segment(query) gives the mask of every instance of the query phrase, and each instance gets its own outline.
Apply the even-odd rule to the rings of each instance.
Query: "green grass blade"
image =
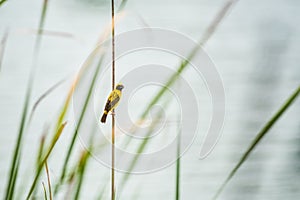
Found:
[[[14,187],[17,180],[17,176],[13,175],[19,172],[18,171],[20,162],[21,161],[15,162],[19,155],[19,160],[21,157],[21,153],[22,143],[25,126],[27,115],[30,100],[32,87],[36,69],[37,65],[37,59],[40,46],[41,39],[41,35],[38,35],[35,42],[35,46],[33,56],[33,64],[30,72],[29,79],[26,92],[24,105],[23,109],[22,114],[19,131],[18,133],[17,140],[14,151],[12,163],[10,169],[10,175],[8,180],[6,192],[5,197],[5,199],[10,200],[15,188]],[[39,29],[42,29],[44,24],[46,13],[47,4],[47,0],[44,1],[42,14],[40,20]]]
[[[158,102],[165,93],[169,87],[171,87],[177,80],[179,76],[184,70],[188,65],[189,61],[191,61],[198,52],[201,47],[205,45],[210,38],[217,29],[222,21],[236,2],[238,2],[238,0],[228,0],[224,5],[214,19],[210,25],[206,30],[204,34],[200,39],[197,46],[193,49],[192,48],[191,52],[186,59],[182,60],[177,70],[166,82],[166,83],[151,100],[140,116],[139,120],[137,121],[144,121],[146,116],[147,116],[152,107]],[[127,173],[124,176],[121,182],[119,190],[121,192],[123,188],[129,177],[130,170],[131,171],[132,171],[137,162],[139,156],[137,155],[132,162],[129,168]],[[146,146],[146,145],[148,141],[146,138],[140,145],[138,149],[138,152],[142,152]],[[126,143],[125,141],[125,147],[130,144],[130,140],[129,139]],[[136,131],[133,127],[130,132],[134,132]],[[149,131],[153,130],[154,127],[150,127]],[[124,1],[121,3],[125,3],[128,1]]]
[[[48,128],[47,126],[44,130],[44,132],[42,136],[41,136],[39,148],[36,160],[37,169],[39,165],[42,160],[42,157],[44,149],[46,136],[48,132]]]
[[[177,152],[176,169],[176,174],[175,187],[176,185],[175,194],[175,199],[178,200],[180,199],[180,175],[181,169],[180,171],[181,164],[181,160],[180,156],[181,152],[181,136],[182,130],[180,122],[181,122],[180,118],[180,114],[178,117],[178,125],[177,130],[178,128],[177,146]]]
[[[56,143],[61,135],[62,132],[66,124],[67,123],[63,123],[60,127],[56,132],[49,146],[46,151],[46,154],[40,164],[37,171],[33,182],[31,186],[27,196],[26,199],[29,200],[35,188],[39,177],[41,173],[42,169],[49,157]]]
[[[89,157],[89,155],[90,155],[88,151],[83,151],[83,152],[80,159],[78,168],[78,172],[79,178],[76,191],[75,195],[74,200],[78,200],[80,196],[81,188],[81,187],[83,183],[84,175],[87,163],[87,161]]]
[[[49,127],[46,126],[43,131],[43,133],[40,140],[40,143],[36,159],[36,169],[40,168],[39,167],[39,165],[42,161],[42,158],[45,145],[46,136],[48,133]],[[34,200],[35,195],[36,197],[36,192],[37,192],[35,189],[32,195]]]
[[[44,27],[45,19],[47,11],[48,5],[48,0],[44,0],[43,2],[42,11],[39,23],[39,24],[38,28],[39,27],[38,31],[39,29],[37,40],[36,46],[37,44],[37,50],[39,50],[40,43],[41,39],[40,35],[42,35]]]
[[[165,85],[165,87],[162,87],[160,91],[154,96],[142,114],[140,119],[143,121],[151,109],[158,101],[164,94],[167,91],[168,87],[172,86],[174,82],[178,79],[179,76],[189,64],[189,60],[190,62],[198,52],[207,42],[219,26],[222,21],[226,15],[232,7],[238,0],[229,0],[222,8],[216,16],[212,23],[210,25],[206,30],[204,34],[200,39],[197,46],[193,49],[186,59],[182,60],[177,70],[168,80]]]
[[[17,160],[19,160],[21,145],[23,137],[23,132],[25,124],[27,111],[29,102],[30,90],[32,89],[28,89],[27,92],[23,109],[21,123],[20,121],[20,126],[18,135],[17,139],[17,143],[16,143],[14,152],[12,162],[10,169],[10,173],[5,196],[4,200],[5,199],[10,200],[11,195],[14,191],[14,189],[13,185],[17,178],[17,176],[16,176],[13,174],[18,173],[18,169],[19,161],[17,163]]]
[[[44,193],[44,199],[47,200],[47,194],[44,182],[42,182],[43,189]]]
[[[158,91],[147,105],[140,116],[138,121],[144,121],[149,112],[152,108],[161,98],[164,95],[168,88],[172,86],[177,80],[181,73],[185,70],[189,63],[203,46],[205,46],[207,42],[215,32],[220,25],[222,21],[232,8],[239,0],[228,0],[220,10],[215,17],[198,42],[198,45],[193,49],[191,51],[187,58],[182,60],[177,68],[176,72],[169,77],[164,86]],[[130,140],[126,140],[128,141],[125,141],[125,146],[129,146]],[[131,128],[130,132],[136,132],[135,127]]]
[[[48,167],[48,164],[46,160],[45,165],[46,172],[47,178],[48,187],[49,193],[49,199],[52,200],[53,199],[52,196],[51,183],[50,179],[50,175]]]
[[[42,101],[56,89],[66,81],[66,79],[63,79],[59,81],[52,86],[41,95],[34,104],[29,115],[28,126],[29,126],[32,119],[37,108]]]
[[[154,121],[149,128],[145,138],[141,143],[137,149],[136,154],[131,163],[130,164],[129,169],[128,167],[127,171],[122,178],[120,184],[118,191],[119,191],[119,195],[121,194],[125,185],[129,178],[130,174],[130,173],[134,168],[137,163],[137,162],[139,158],[139,154],[143,152],[146,147],[147,146],[149,137],[155,128],[157,123],[160,119],[162,117],[163,111],[161,110],[157,115],[157,116],[154,120]],[[168,106],[166,105],[163,107],[165,108]]]
[[[230,180],[231,180],[241,166],[246,160],[254,149],[277,121],[292,104],[298,96],[300,92],[300,85],[295,91],[286,101],[281,107],[271,118],[264,126],[261,130],[257,135],[248,148],[239,161],[233,169],[220,187],[212,199],[214,200],[218,198],[218,197],[221,193]]]
[[[74,199],[76,200],[79,199],[84,178],[85,170],[87,166],[88,160],[90,157],[93,150],[93,146],[95,135],[96,134],[94,134],[97,128],[97,126],[94,126],[93,131],[92,129],[92,134],[89,140],[89,147],[83,151],[81,155],[78,163],[79,163],[77,168],[78,168],[77,172],[79,177],[78,184],[77,182],[77,187]]]
[[[106,40],[109,35],[108,32],[110,32],[110,26],[108,26],[104,31],[99,40],[98,45],[90,54],[86,62],[82,67],[76,79],[73,84],[73,86],[71,89],[67,98],[66,105],[65,105],[57,123],[57,127],[60,124],[63,119],[67,109],[67,106],[66,106],[71,99],[73,92],[79,81],[81,77],[87,69],[88,68],[90,67],[92,63],[95,59],[98,54],[101,53],[101,57],[96,68],[93,79],[91,83],[87,97],[86,97],[84,105],[80,115],[79,120],[70,143],[65,160],[63,164],[62,170],[59,181],[56,185],[54,191],[54,195],[56,195],[59,189],[60,184],[63,182],[65,177],[67,168],[71,154],[72,153],[76,138],[83,119],[84,115],[86,109],[93,89],[95,84],[96,79],[100,70],[101,65],[104,58],[103,52],[101,52],[102,48],[100,45],[104,41]],[[116,21],[123,16],[119,15],[117,16],[116,17]]]
[[[67,186],[66,191],[64,197],[64,199],[71,199],[71,193],[75,180],[75,176],[77,169],[72,169],[71,173],[68,174]]]
[[[11,188],[14,188],[15,187],[17,176],[18,178],[20,163],[20,157],[18,156],[17,160],[15,173],[13,175],[12,184]],[[8,199],[13,199],[13,197],[15,193],[13,192],[12,191],[9,195]]]
[[[71,153],[72,153],[76,138],[77,138],[78,130],[80,129],[85,113],[87,107],[97,78],[99,73],[104,56],[101,56],[94,74],[93,80],[91,82],[88,93],[85,99],[83,108],[82,109],[77,125],[72,137],[67,153],[63,166],[62,171],[59,182],[62,183],[65,177],[66,172],[68,164],[70,159]],[[57,193],[59,188],[59,184],[57,184],[55,188],[54,193],[55,194]]]
[[[1,0],[0,2],[0,6],[7,1],[5,0]]]
[[[68,110],[72,97],[74,91],[74,87],[75,88],[78,81],[78,76],[76,76],[69,91],[63,106],[59,115],[58,119],[56,123],[56,129],[58,129],[62,123]]]
[[[104,57],[102,48],[100,45],[106,40],[109,35],[108,33],[110,30],[110,26],[109,25],[104,31],[99,40],[98,45],[90,54],[85,63],[82,67],[77,76],[67,97],[67,99],[65,105],[57,123],[57,126],[61,123],[65,115],[67,108],[67,106],[77,85],[81,78],[81,77],[85,72],[91,65],[100,52],[101,53],[101,57],[98,63],[92,83],[94,88],[94,85],[97,73],[99,73],[102,62]],[[65,176],[67,167],[75,142],[76,137],[82,121],[87,105],[87,103],[89,100],[91,93],[92,89],[90,84],[89,93],[85,100],[85,104],[81,113],[79,121],[72,138],[71,142],[69,146],[65,160],[63,164],[62,172],[60,178],[59,182],[56,185],[54,191],[54,195],[58,193],[59,186],[63,181]],[[118,14],[117,19],[119,19],[119,15]]]

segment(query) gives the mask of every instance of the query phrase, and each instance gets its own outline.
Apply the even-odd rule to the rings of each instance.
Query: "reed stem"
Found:
[[[115,200],[115,172],[114,168],[115,162],[115,111],[113,108],[112,113],[112,132],[111,137],[112,143],[111,166],[111,199],[114,200]],[[112,23],[111,28],[112,32],[112,90],[114,90],[115,86],[115,25],[114,14],[115,16],[114,9],[114,0],[111,1],[112,17]]]

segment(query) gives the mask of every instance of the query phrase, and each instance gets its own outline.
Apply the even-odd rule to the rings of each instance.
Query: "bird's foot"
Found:
[[[115,116],[115,111],[112,111],[111,114],[113,116]]]

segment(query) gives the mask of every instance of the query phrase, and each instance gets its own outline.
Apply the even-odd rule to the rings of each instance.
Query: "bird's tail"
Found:
[[[101,118],[101,122],[104,123],[106,122],[107,114],[107,112],[105,110]]]

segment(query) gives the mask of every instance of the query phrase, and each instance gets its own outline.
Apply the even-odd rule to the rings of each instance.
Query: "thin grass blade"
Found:
[[[12,184],[11,188],[15,188],[16,180],[18,176],[19,172],[20,162],[20,156],[18,156],[16,164],[16,169],[14,174],[13,175]],[[15,193],[11,192],[9,196],[9,199],[13,199]]]
[[[243,163],[245,163],[246,160],[253,151],[254,149],[259,143],[263,138],[269,132],[272,127],[284,113],[292,104],[296,99],[298,96],[300,92],[300,85],[295,91],[286,101],[281,107],[271,118],[264,126],[254,139],[248,148],[239,161],[233,169],[220,187],[212,199],[214,200],[217,199],[224,189],[225,187],[228,183],[234,176]]]
[[[14,188],[15,182],[17,178],[16,174],[18,173],[18,168],[20,161],[19,161],[21,145],[22,145],[23,133],[24,128],[25,124],[27,111],[28,107],[29,101],[30,92],[28,91],[26,96],[24,105],[23,112],[18,135],[13,156],[12,163],[10,169],[10,173],[5,196],[4,200],[5,199],[10,200],[11,198],[11,196],[14,192]],[[17,161],[18,159],[18,163]]]
[[[42,136],[41,136],[39,148],[36,160],[37,169],[39,165],[42,160],[42,157],[45,145],[46,136],[48,132],[48,126],[46,126],[46,129],[45,127],[44,132]]]
[[[51,142],[49,146],[46,150],[46,153],[44,157],[39,166],[37,171],[33,182],[31,186],[27,196],[26,199],[29,200],[35,188],[39,177],[41,173],[42,169],[49,157],[55,145],[62,133],[66,125],[66,122],[62,124],[55,134],[55,135]]]
[[[47,193],[44,182],[42,182],[43,189],[44,193],[44,199],[47,200],[48,198],[47,197]]]
[[[80,196],[81,189],[82,183],[83,185],[84,175],[88,159],[90,155],[88,151],[86,149],[84,152],[83,150],[79,163],[78,170],[78,174],[79,178],[77,186],[75,195],[74,200],[78,200]]]
[[[211,37],[220,25],[221,23],[232,8],[239,0],[228,0],[220,10],[215,17],[212,22],[206,30],[201,38],[199,39],[198,44],[195,48],[191,50],[190,54],[186,57],[188,58],[182,60],[179,65],[176,71],[169,77],[164,85],[153,97],[147,105],[138,119],[138,121],[144,121],[149,112],[152,108],[162,97],[168,89],[170,87],[175,83],[180,75],[185,70],[189,63],[203,46],[205,46],[207,42]],[[130,132],[134,133],[136,131],[136,127],[134,125],[130,130]],[[126,142],[125,140],[125,147],[129,145],[130,141],[131,140],[127,140]],[[122,2],[126,3],[126,0]]]
[[[46,160],[45,165],[46,172],[47,178],[48,187],[49,195],[49,199],[52,200],[52,193],[51,186],[50,175],[48,167],[48,164]]]
[[[180,159],[181,151],[181,140],[182,128],[180,122],[181,122],[180,118],[181,119],[180,115],[178,115],[178,124],[177,131],[178,129],[177,142],[177,152],[176,169],[176,174],[175,187],[176,185],[175,194],[175,199],[178,200],[180,199],[180,175],[181,169],[180,171],[181,163],[181,157]]]
[[[84,105],[81,112],[77,125],[72,137],[67,153],[63,166],[62,172],[60,178],[60,182],[63,182],[67,168],[68,164],[71,154],[72,153],[76,138],[77,138],[78,131],[80,128],[89,102],[92,92],[94,88],[95,83],[98,76],[103,59],[103,56],[102,56],[95,71],[93,79],[89,88],[89,90],[87,95],[85,99]],[[59,186],[57,185],[55,189],[54,194],[56,194]]]
[[[136,154],[127,170],[127,171],[122,178],[120,184],[118,191],[119,191],[119,194],[121,194],[125,185],[129,178],[130,174],[130,173],[134,168],[137,163],[137,162],[139,158],[139,154],[142,153],[147,146],[149,137],[152,133],[163,114],[163,113],[162,109],[157,115],[157,116],[154,120],[154,121],[149,128],[145,138],[141,143],[137,149]],[[166,105],[162,107],[166,108],[168,106]]]
[[[63,79],[59,81],[52,86],[46,91],[42,94],[34,104],[29,115],[28,126],[29,126],[32,119],[37,108],[42,101],[56,89],[66,81],[66,79]]]
[[[8,200],[12,199],[12,195],[14,194],[14,189],[15,183],[17,180],[17,176],[13,175],[18,173],[19,166],[20,162],[20,160],[18,160],[18,165],[16,165],[17,163],[17,159],[20,159],[21,157],[22,143],[25,125],[26,122],[28,109],[31,96],[31,92],[35,75],[35,73],[37,65],[37,60],[39,49],[40,49],[41,37],[38,35],[35,41],[35,44],[33,56],[33,62],[30,73],[26,92],[24,105],[23,109],[22,114],[19,131],[18,133],[17,140],[14,151],[12,163],[10,169],[9,177],[7,185],[7,187],[5,195],[5,199],[9,199]],[[43,10],[40,18],[39,29],[43,29],[43,27],[45,19],[47,7],[47,0],[45,0],[43,4]]]
[[[197,46],[193,49],[192,48],[191,52],[187,58],[181,61],[179,66],[176,72],[167,80],[165,84],[151,100],[142,113],[138,121],[144,121],[146,117],[151,109],[161,98],[164,95],[168,88],[174,84],[180,75],[188,65],[189,61],[192,60],[202,46],[204,46],[213,34],[217,29],[222,21],[231,9],[238,1],[239,0],[228,0],[224,5],[214,19],[203,35],[200,39]],[[119,190],[121,192],[123,188],[129,177],[130,173],[133,169],[137,162],[139,155],[137,154],[133,161],[128,169],[128,171],[124,176],[121,182]],[[140,145],[137,152],[142,152],[146,146],[146,145],[148,141],[146,138]],[[137,130],[135,128],[131,128],[130,132],[133,133]],[[125,141],[125,147],[130,144],[130,140],[129,139],[126,143]],[[150,131],[155,128],[151,126],[148,130]],[[128,1],[124,1],[121,3],[125,3]]]
[[[80,80],[81,77],[85,72],[91,65],[92,61],[94,61],[96,57],[100,52],[101,54],[101,58],[100,58],[96,69],[94,75],[93,79],[90,85],[89,91],[87,97],[85,98],[85,102],[82,110],[80,115],[78,123],[72,137],[71,142],[69,146],[65,160],[63,164],[62,171],[59,181],[59,182],[56,186],[54,191],[54,195],[58,192],[59,186],[63,181],[64,179],[71,154],[72,153],[76,138],[83,119],[84,115],[86,109],[93,89],[95,84],[96,79],[100,70],[101,65],[104,58],[104,57],[101,46],[102,42],[106,40],[109,35],[110,26],[108,26],[104,31],[100,38],[100,39],[97,43],[97,47],[91,52],[85,63],[82,67],[78,74],[76,79],[73,84],[72,90],[70,91],[66,102],[69,102],[72,96],[74,90]],[[59,118],[57,125],[62,121],[66,112],[67,107],[66,106],[62,109],[64,110]],[[116,15],[116,20],[122,19],[122,15]]]
[[[40,143],[37,156],[36,161],[36,169],[38,169],[40,162],[41,164],[43,152],[44,151],[45,143],[46,136],[48,132],[49,127],[48,129],[47,125],[45,129],[44,127],[44,130],[40,140]],[[35,189],[32,195],[34,200],[35,195],[36,197],[36,192],[37,192]]]
[[[77,187],[74,199],[76,200],[79,199],[83,182],[84,178],[85,170],[87,166],[88,160],[89,159],[94,148],[93,147],[94,140],[95,136],[95,134],[93,134],[97,128],[97,126],[94,126],[93,131],[92,129],[92,134],[89,140],[89,145],[88,149],[85,149],[82,153],[79,160],[77,170],[77,176],[79,176],[79,181],[78,179]]]

